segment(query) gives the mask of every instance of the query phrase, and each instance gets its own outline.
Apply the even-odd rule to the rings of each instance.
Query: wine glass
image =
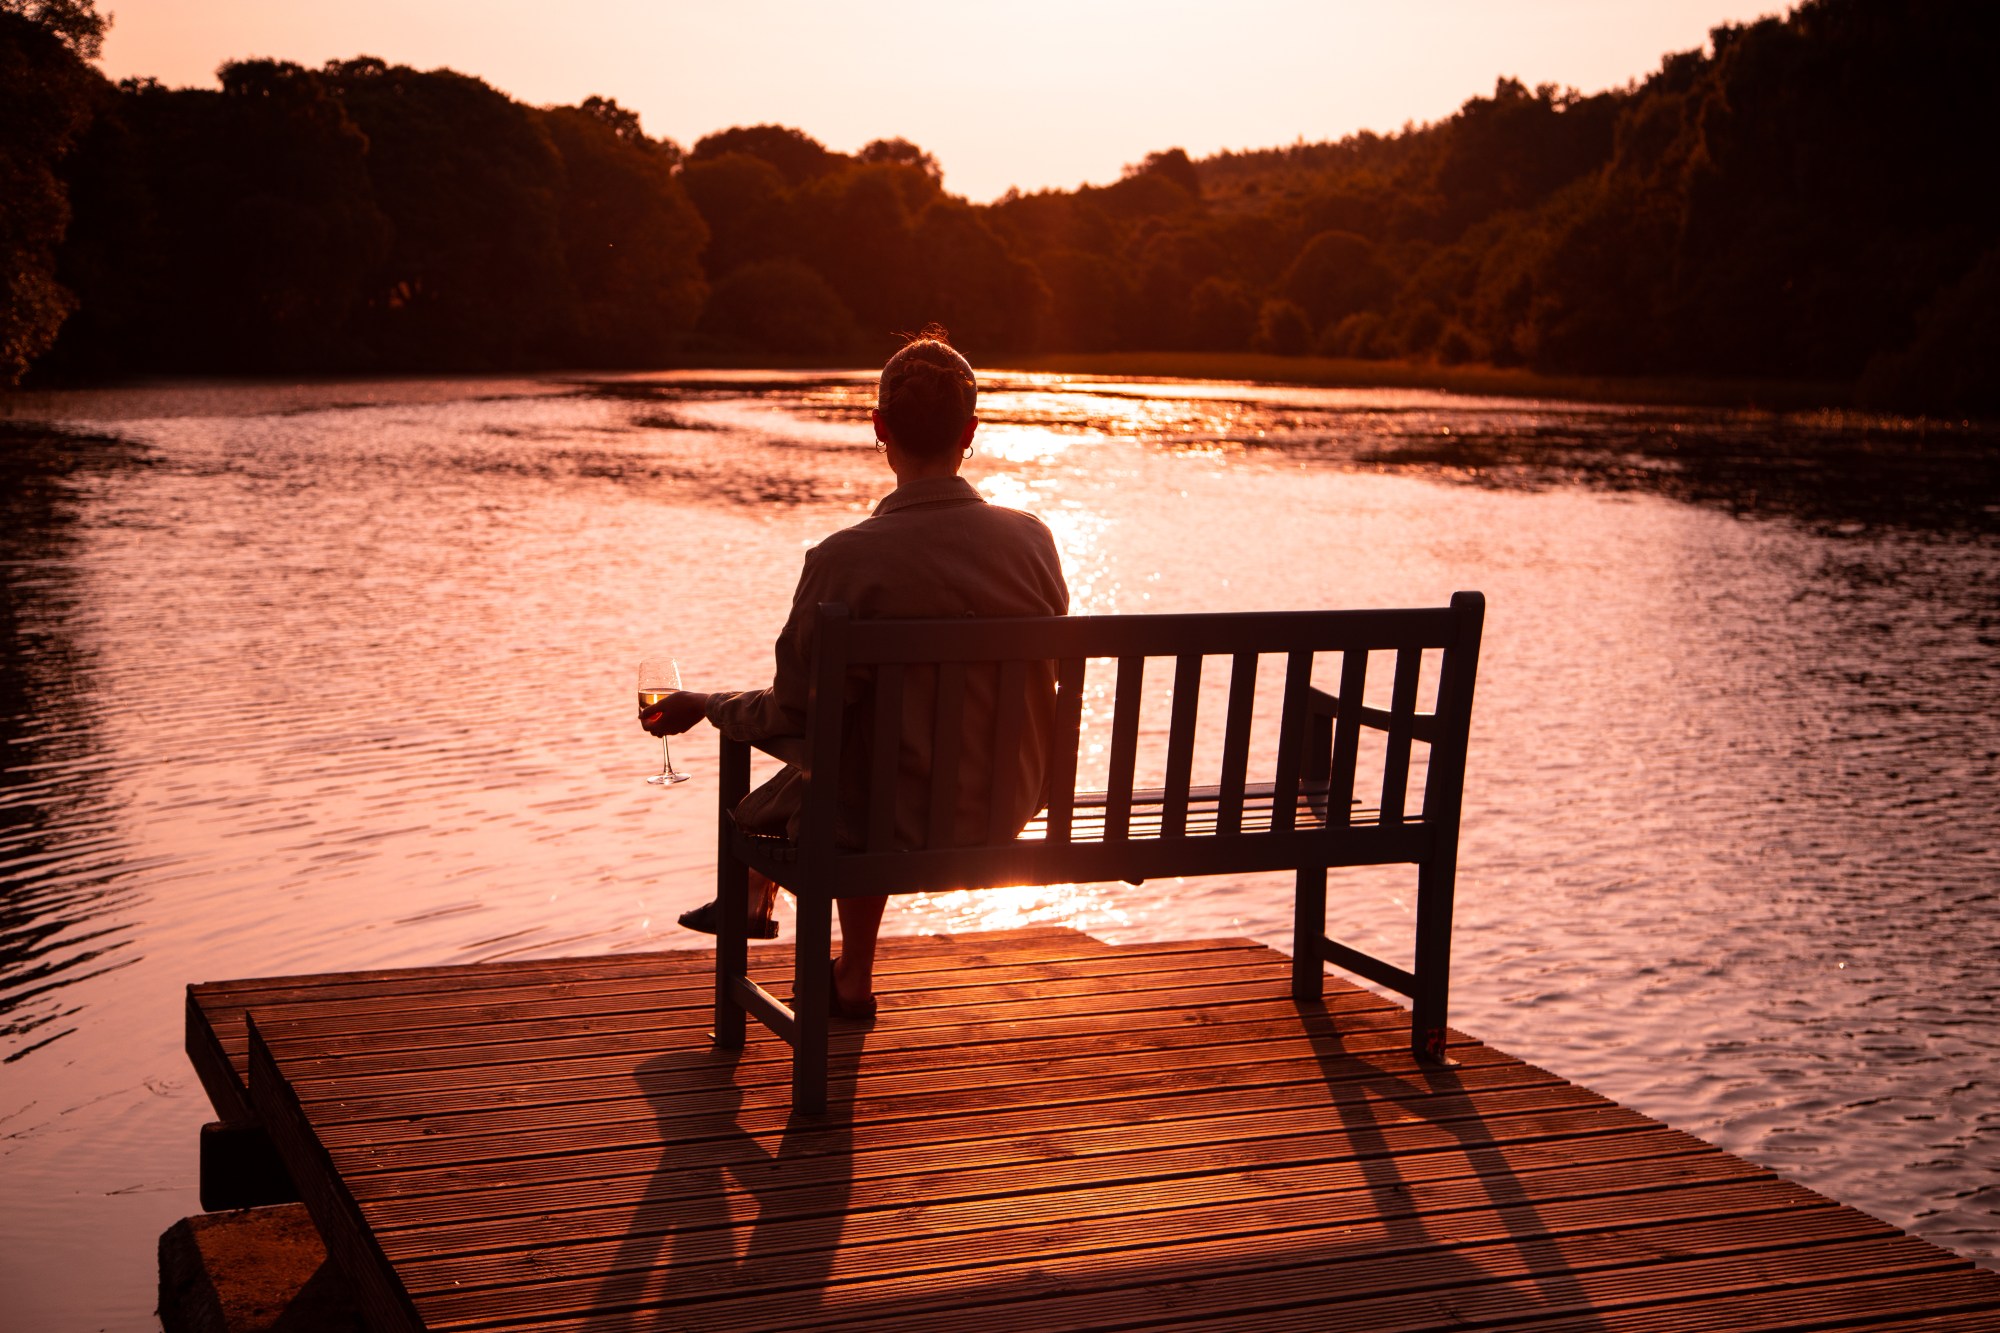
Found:
[[[658,704],[682,688],[678,664],[672,656],[651,656],[640,662],[638,674],[638,698],[641,709]],[[688,775],[675,770],[672,764],[669,739],[662,735],[663,770],[645,779],[650,785],[668,786],[687,780]]]

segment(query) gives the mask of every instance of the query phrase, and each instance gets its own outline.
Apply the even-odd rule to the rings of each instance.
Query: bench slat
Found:
[[[1136,757],[1140,696],[1146,659],[1137,655],[1118,658],[1106,812],[1106,840],[1125,838],[1129,824]]]
[[[1060,662],[1058,680],[1057,721],[1054,738],[1046,825],[1049,841],[1069,842],[1074,802],[1078,751],[1080,744],[1082,695],[1086,667],[1085,658],[1068,658]]]
[[[1399,823],[1403,821],[1411,750],[1411,720],[1414,712],[1422,655],[1420,649],[1404,648],[1397,650],[1388,733],[1381,806],[1384,822]]]
[[[1276,831],[1289,831],[1294,828],[1296,799],[1299,791],[1301,764],[1313,654],[1308,651],[1294,651],[1288,655],[1280,723],[1279,745],[1276,766],[1276,801],[1272,828]]]
[[[1226,711],[1225,734],[1221,774],[1221,803],[1218,815],[1218,830],[1233,833],[1241,824],[1258,661],[1256,653],[1234,653],[1232,657],[1230,687]]]
[[[964,662],[943,663],[939,671],[933,739],[933,755],[926,846],[942,848],[951,846],[954,838],[959,792],[959,764],[962,741],[967,666]]]
[[[1198,654],[1184,654],[1177,658],[1173,685],[1165,782],[1165,800],[1162,813],[1163,829],[1170,834],[1182,833],[1186,824],[1189,785],[1192,779],[1192,763],[1203,658]]]
[[[1412,647],[1442,648],[1451,644],[1458,625],[1450,609],[1428,608],[1410,610],[1167,614],[869,622],[869,634],[856,640],[849,660],[856,664],[887,662],[996,662],[1008,659],[1051,660],[1069,657],[1175,656],[1190,652],[1216,656],[1248,650],[1263,652],[1332,652],[1360,646],[1385,649]]]
[[[869,781],[867,847],[872,851],[887,851],[893,845],[903,722],[903,695],[905,668],[903,663],[889,663],[878,667],[875,680],[871,770]]]
[[[1307,712],[1303,775],[1302,781],[1307,785],[1324,785],[1331,770],[1333,721],[1337,713],[1338,701],[1336,697],[1310,685],[1307,691]],[[1319,813],[1324,817],[1325,811],[1322,803]]]
[[[1274,783],[1250,784],[1233,829],[1220,826],[1220,787],[1191,787],[1185,827],[1178,835],[1163,832],[1164,789],[1136,790],[1133,795],[1126,836],[1134,841],[1157,841],[1167,837],[1200,838],[1269,831],[1276,803]],[[1107,792],[1077,793],[1069,840],[1075,844],[1103,841]],[[1301,784],[1295,815],[1297,828],[1306,831],[1327,827],[1324,815],[1325,789],[1317,784]],[[1364,826],[1378,822],[1379,812],[1372,810],[1350,810],[1349,826]],[[1046,837],[1046,822],[1032,819],[1019,836],[1034,841]]]
[[[994,847],[931,849],[880,854],[854,853],[837,857],[817,891],[839,897],[906,893],[948,886],[965,889],[1024,884],[1080,883],[1216,874],[1245,874],[1294,869],[1300,865],[1352,866],[1394,864],[1419,861],[1431,844],[1430,832],[1423,824],[1412,822],[1399,825],[1361,825],[1344,830],[1338,839],[1329,839],[1320,827],[1279,831],[1250,827],[1240,835],[1076,841],[1063,847],[1028,838]],[[757,863],[754,848],[745,858]]]
[[[1365,649],[1344,651],[1337,709],[1331,769],[1329,781],[1328,819],[1338,825],[1346,825],[1353,798],[1361,709],[1359,705],[1365,688],[1369,654]]]
[[[823,607],[816,627],[813,675],[809,693],[807,752],[829,777],[839,773],[844,729],[845,693],[851,622],[845,607]],[[837,780],[807,783],[799,824],[799,840],[803,846],[830,848],[834,842],[839,797]]]
[[[1019,764],[1014,758],[1019,752],[1025,727],[1027,662],[1019,659],[1010,659],[1000,664],[997,705],[990,752],[992,773],[985,840],[990,843],[1004,842],[1016,832],[1010,817],[1015,807],[1014,788],[1018,780]]]

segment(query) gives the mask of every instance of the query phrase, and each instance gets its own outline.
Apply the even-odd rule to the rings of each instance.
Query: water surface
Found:
[[[867,380],[837,375],[179,386],[14,398],[0,405],[5,630],[0,715],[0,1282],[23,1327],[152,1328],[154,1238],[195,1202],[195,1130],[210,1113],[180,1050],[182,986],[223,977],[701,945],[673,922],[712,875],[712,732],[675,746],[697,780],[664,792],[642,784],[658,749],[632,725],[632,671],[643,650],[671,649],[693,688],[760,685],[804,548],[887,492],[888,474],[867,444]],[[1933,423],[1484,400],[1432,393],[994,376],[969,477],[993,500],[1035,509],[1056,531],[1078,612],[1438,605],[1462,587],[1489,597],[1462,845],[1452,1020],[1491,1042],[1989,1265],[2000,1263],[2000,851],[2000,537],[2000,470],[1990,433]],[[1241,935],[1288,946],[1286,876],[952,894],[898,901],[888,927],[901,933],[1062,921],[1115,941]],[[1414,883],[1399,871],[1336,874],[1330,933],[1407,959]]]

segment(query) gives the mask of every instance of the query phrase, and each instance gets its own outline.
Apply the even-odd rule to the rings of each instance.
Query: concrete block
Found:
[[[320,1238],[303,1205],[294,1203],[196,1215],[175,1223],[160,1238],[160,1320],[165,1333],[365,1333],[366,1327],[345,1281],[328,1258]]]

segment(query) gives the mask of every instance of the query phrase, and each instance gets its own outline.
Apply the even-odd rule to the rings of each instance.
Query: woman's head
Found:
[[[958,453],[976,408],[977,384],[970,364],[949,344],[947,331],[931,323],[889,359],[879,378],[877,408],[882,428],[901,450],[921,458],[944,458]]]

